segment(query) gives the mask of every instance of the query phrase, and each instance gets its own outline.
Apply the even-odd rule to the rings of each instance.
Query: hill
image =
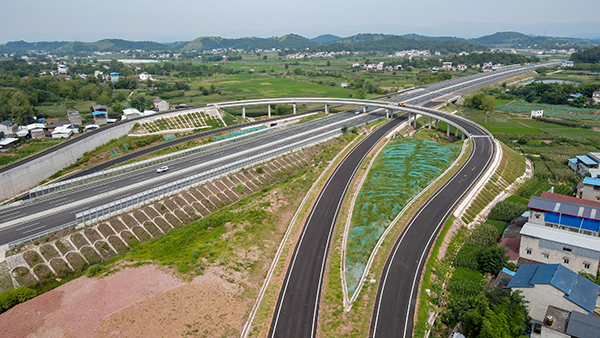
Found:
[[[412,34],[408,34],[402,35],[402,37],[410,39],[418,40],[437,41],[445,41],[452,40],[456,41],[467,42],[467,40],[462,38],[454,37],[433,37],[415,34],[411,33]]]
[[[41,42],[31,42],[33,43],[22,41],[15,41],[9,42],[0,46],[0,51],[24,51],[35,50],[52,51],[65,45],[71,43],[67,41]]]
[[[309,40],[317,43],[320,44],[328,43],[342,39],[341,37],[329,34],[325,34],[311,39]]]
[[[598,44],[599,41],[595,40],[561,37],[530,36],[517,32],[497,32],[497,33],[473,39],[469,39],[468,42],[476,44],[480,44],[492,47],[511,47],[515,48],[520,47],[535,47],[551,49],[552,48],[567,48],[576,48],[582,46],[588,46]]]
[[[157,51],[170,50],[171,48],[167,45],[149,41],[130,41],[118,39],[105,39],[99,41],[87,43],[83,42],[72,42],[55,49],[54,52],[59,53],[84,52],[91,52],[95,51],[102,52],[115,52],[123,50],[134,50],[136,49],[148,51]]]
[[[304,48],[316,46],[318,43],[301,36],[294,34],[289,34],[279,37],[263,38],[249,37],[234,39],[229,39],[218,37],[200,37],[183,46],[182,50],[187,51],[195,50],[222,49],[232,48],[237,49],[256,49],[285,48]]]
[[[367,39],[363,39],[363,36],[357,38],[353,37],[347,38],[313,48],[316,51],[326,51],[333,52],[346,50],[347,51],[381,51],[389,53],[396,51],[415,49],[421,50],[440,51],[443,53],[458,53],[462,51],[467,51],[467,52],[484,50],[488,49],[484,46],[472,44],[463,41],[449,40],[441,40],[415,39],[392,35],[390,36],[379,35],[375,36],[368,36]],[[357,42],[347,42],[349,41],[359,41]]]

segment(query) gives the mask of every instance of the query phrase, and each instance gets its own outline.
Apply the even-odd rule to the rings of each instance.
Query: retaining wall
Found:
[[[140,121],[127,121],[121,122],[112,126],[104,132],[97,132],[82,139],[77,142],[70,143],[56,151],[45,154],[28,162],[26,165],[20,165],[5,171],[0,172],[0,200],[4,200],[16,195],[21,192],[28,189],[41,181],[48,178],[58,171],[76,162],[78,158],[82,157],[84,153],[91,151],[115,138],[117,138],[127,135],[135,123]]]

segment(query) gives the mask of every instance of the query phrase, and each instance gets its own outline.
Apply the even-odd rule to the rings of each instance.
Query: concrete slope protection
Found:
[[[400,338],[412,337],[413,321],[421,274],[431,248],[439,231],[457,205],[471,188],[484,173],[491,163],[495,150],[492,139],[488,137],[472,138],[473,144],[473,151],[467,161],[457,173],[430,199],[418,211],[395,244],[391,254],[386,262],[380,282],[370,329],[369,337]]]
[[[294,252],[278,301],[268,337],[314,337],[316,333],[319,303],[327,255],[332,234],[343,198],[348,186],[363,160],[375,145],[390,131],[407,118],[402,116],[392,120],[376,130],[357,145],[345,158],[339,165],[329,179],[320,194],[310,214]]]

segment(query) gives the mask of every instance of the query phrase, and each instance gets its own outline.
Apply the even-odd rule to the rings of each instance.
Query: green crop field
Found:
[[[531,110],[536,110],[540,109],[544,110],[544,117],[589,120],[600,120],[600,115],[594,115],[599,110],[588,108],[579,108],[563,105],[557,105],[534,103],[529,103],[525,101],[519,100],[509,105],[497,105],[494,109],[510,113],[516,113],[528,116],[531,114]]]

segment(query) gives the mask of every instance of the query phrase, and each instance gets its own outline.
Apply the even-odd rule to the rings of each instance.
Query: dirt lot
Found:
[[[241,290],[236,285],[229,282],[209,270],[205,275],[196,277],[189,283],[183,282],[167,270],[151,265],[135,268],[127,268],[103,278],[94,278],[82,277],[18,306],[0,315],[0,336],[5,337],[168,337],[178,336],[228,337],[237,335],[244,323],[241,321],[247,308],[245,302],[233,301]]]

